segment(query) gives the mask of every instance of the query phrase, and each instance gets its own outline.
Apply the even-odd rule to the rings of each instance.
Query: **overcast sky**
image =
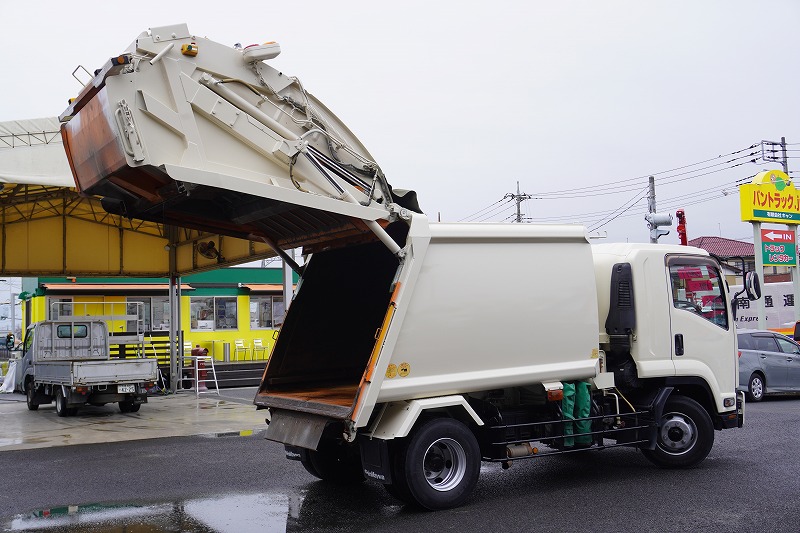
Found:
[[[394,187],[417,190],[423,210],[434,220],[511,220],[515,204],[503,197],[519,188],[534,197],[522,203],[523,216],[542,222],[579,222],[611,241],[647,241],[645,189],[648,175],[655,175],[658,210],[672,212],[682,207],[687,214],[689,239],[708,234],[753,241],[751,225],[739,221],[737,184],[763,169],[780,168],[776,163],[749,163],[752,144],[786,137],[790,150],[789,168],[800,172],[800,93],[798,83],[800,8],[799,1],[572,1],[486,2],[458,1],[350,2],[344,1],[262,2],[64,1],[3,2],[3,30],[0,34],[0,71],[3,75],[0,121],[59,115],[81,88],[70,74],[80,64],[93,71],[150,27],[186,22],[191,32],[231,45],[279,41],[283,53],[270,64],[288,74],[298,76],[306,87],[344,121],[371,152]],[[678,242],[675,228],[660,242]]]

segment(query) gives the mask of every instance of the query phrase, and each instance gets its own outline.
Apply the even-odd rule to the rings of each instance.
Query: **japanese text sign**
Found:
[[[800,224],[800,191],[794,187],[786,173],[776,170],[761,172],[755,176],[752,183],[739,186],[741,221],[760,221],[787,224]]]
[[[783,230],[761,229],[761,241],[762,257],[764,266],[795,266],[797,261],[796,252],[796,239],[795,230]]]

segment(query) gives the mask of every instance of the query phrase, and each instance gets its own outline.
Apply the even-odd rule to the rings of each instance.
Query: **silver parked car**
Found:
[[[750,401],[761,401],[765,394],[781,392],[800,392],[800,344],[785,336],[768,330],[753,330],[741,329],[737,331],[739,353],[739,390],[746,392]]]

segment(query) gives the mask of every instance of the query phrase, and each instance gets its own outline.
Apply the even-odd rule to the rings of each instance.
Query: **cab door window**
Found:
[[[669,265],[673,304],[675,308],[701,317],[727,330],[729,323],[727,305],[723,288],[724,281],[721,277],[717,268],[709,262],[679,258],[672,258]]]

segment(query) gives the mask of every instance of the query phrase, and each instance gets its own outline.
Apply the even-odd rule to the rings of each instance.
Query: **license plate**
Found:
[[[131,384],[126,384],[128,385],[118,385],[118,393],[134,393],[135,391],[135,385]]]

